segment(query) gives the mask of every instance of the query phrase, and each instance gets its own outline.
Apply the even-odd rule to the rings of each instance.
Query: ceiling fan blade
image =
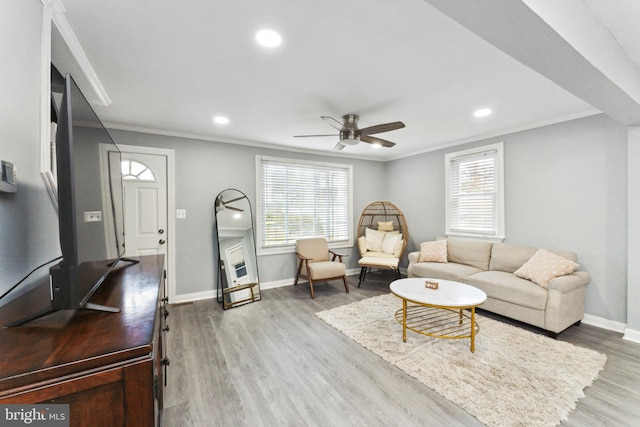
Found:
[[[344,149],[345,147],[346,146],[339,142],[338,142],[334,148],[333,150],[336,151],[340,151]]]
[[[329,116],[321,116],[322,119],[328,124],[338,130],[344,130],[344,126],[343,123]]]
[[[384,124],[376,125],[360,129],[360,135],[367,135],[385,132],[403,128],[405,127],[404,123],[399,121]]]
[[[244,210],[239,208],[234,207],[225,205],[225,208],[231,210],[237,211],[240,212],[244,212]]]
[[[360,140],[367,143],[374,144],[379,144],[384,147],[388,147],[389,148],[395,146],[396,144],[390,141],[383,139],[375,137],[365,135],[361,135]]]
[[[233,202],[244,199],[245,197],[246,196],[241,196],[243,197],[239,197],[228,201],[222,202],[225,204],[233,203]]]
[[[338,134],[320,134],[316,135],[295,135],[293,136],[297,138],[308,137],[336,137],[340,135]]]

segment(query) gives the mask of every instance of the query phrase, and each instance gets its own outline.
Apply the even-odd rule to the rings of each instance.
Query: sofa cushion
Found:
[[[569,274],[576,270],[580,266],[577,263],[544,249],[539,249],[527,262],[514,272],[516,276],[528,279],[541,286],[547,288],[550,280],[557,277]]]
[[[512,273],[519,268],[533,256],[537,249],[535,248],[505,243],[494,243],[492,247],[489,270],[502,271]]]
[[[359,267],[369,267],[374,266],[384,268],[397,269],[398,267],[399,259],[394,257],[386,256],[368,256],[366,255],[358,261]]]
[[[478,240],[454,238],[449,238],[447,246],[448,256],[448,262],[453,263],[464,264],[478,268],[482,270],[488,270],[491,253],[492,243]]]
[[[541,310],[545,310],[548,292],[547,290],[530,281],[518,277],[511,273],[499,271],[483,271],[465,278],[464,283],[477,287],[485,292],[489,298],[497,299],[525,307]]]
[[[447,253],[447,240],[435,240],[437,241],[425,242],[421,243],[420,248],[420,255],[417,262],[435,262],[446,263],[448,254]]]
[[[413,265],[411,273],[414,277],[435,278],[449,280],[460,281],[468,276],[482,271],[481,269],[467,265],[454,263],[421,262]]]

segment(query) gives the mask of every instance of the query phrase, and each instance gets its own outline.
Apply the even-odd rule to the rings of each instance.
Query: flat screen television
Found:
[[[67,74],[64,79],[64,86],[57,119],[56,144],[56,166],[59,232],[62,260],[50,269],[50,306],[13,323],[6,327],[25,323],[59,310],[90,308],[103,311],[118,312],[120,308],[99,306],[88,301],[119,261],[138,262],[124,257],[124,216],[121,156],[119,149],[84,96],[71,76]]]

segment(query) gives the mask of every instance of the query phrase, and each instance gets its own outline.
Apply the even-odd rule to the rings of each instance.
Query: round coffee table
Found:
[[[486,301],[487,295],[482,291],[472,286],[449,280],[422,278],[406,278],[393,281],[390,285],[390,289],[393,294],[402,299],[402,308],[395,313],[396,320],[403,325],[403,341],[406,342],[406,329],[419,333],[438,338],[457,339],[470,338],[470,346],[471,352],[475,352],[475,336],[479,331],[479,327],[475,319],[475,309]],[[426,286],[426,281],[438,283],[438,289],[431,289]],[[470,314],[465,311],[469,310]]]

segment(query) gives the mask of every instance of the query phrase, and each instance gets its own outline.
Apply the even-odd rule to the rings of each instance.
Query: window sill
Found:
[[[293,253],[295,253],[295,245],[288,245],[286,246],[277,247],[271,248],[257,248],[257,256],[263,256]],[[330,243],[328,246],[330,250],[339,249],[351,249],[354,245],[353,240],[348,242]]]
[[[444,233],[449,238],[461,238],[472,239],[497,243],[503,242],[506,237],[501,235],[499,236],[489,236],[473,234],[455,233]]]

